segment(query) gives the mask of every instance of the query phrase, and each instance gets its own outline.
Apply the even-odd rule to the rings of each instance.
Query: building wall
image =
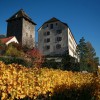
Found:
[[[25,45],[30,48],[31,48],[35,46],[35,25],[34,25],[30,22],[24,19],[25,18],[19,18],[21,19],[16,19],[8,22],[7,29],[7,37],[12,36],[16,36],[17,39],[19,43],[23,44],[21,45]]]
[[[17,19],[15,20],[9,21],[7,24],[7,37],[13,36],[17,36],[16,37],[20,44],[22,41],[21,42],[22,38],[22,19]]]
[[[35,45],[35,25],[34,25],[30,22],[24,19],[23,18],[23,23],[22,28],[23,26],[22,31],[22,45],[25,45],[29,47],[30,48],[34,47]]]
[[[38,47],[41,52],[45,55],[48,55],[61,54],[68,48],[68,44],[67,46],[68,42],[67,34],[68,36],[68,30],[67,32],[68,29],[65,25],[58,21],[59,22],[48,23],[50,24],[44,24],[38,31],[38,35],[39,33],[38,38]],[[48,38],[50,38],[50,42],[47,42],[47,43],[44,41]],[[50,49],[46,50],[45,46],[50,46]],[[57,41],[58,36],[59,37],[61,37],[61,41]],[[45,32],[46,34],[49,30],[50,34],[51,35],[45,35]],[[53,29],[50,29],[50,25],[53,24]],[[57,33],[60,33],[56,31],[58,30],[62,30],[60,34]],[[57,48],[60,46],[56,47],[57,45],[61,45],[61,48]]]
[[[5,44],[8,45],[8,44],[13,42],[18,43],[17,39],[15,38],[17,37],[14,37]]]
[[[76,47],[77,45],[75,40],[69,28],[68,29],[68,42],[69,54],[70,55],[73,57],[77,58],[76,53]]]

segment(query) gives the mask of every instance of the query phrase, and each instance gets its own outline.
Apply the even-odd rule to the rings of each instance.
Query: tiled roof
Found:
[[[54,17],[44,23],[45,25],[45,23],[49,23],[59,21],[61,21]]]
[[[13,36],[9,37],[0,39],[2,43],[6,43],[14,37],[15,36]]]
[[[65,23],[61,21],[54,17],[44,23],[38,30],[45,24],[46,24],[59,21],[63,24],[68,27],[67,23]]]
[[[7,20],[7,22],[11,21],[12,20],[20,18],[24,18],[31,22],[35,25],[37,24],[35,23],[34,23],[30,17],[25,13],[23,9],[20,9],[20,10]]]

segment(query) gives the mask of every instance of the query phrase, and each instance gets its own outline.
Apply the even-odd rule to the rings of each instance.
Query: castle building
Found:
[[[54,18],[52,18],[44,23],[38,30],[38,47],[40,51],[41,51],[43,55],[60,55],[58,54],[62,55],[67,51],[69,52],[67,53],[73,57],[77,58],[76,53],[76,48],[77,44],[73,35],[68,25],[65,23],[61,21],[56,18],[52,17]]]
[[[23,10],[22,8],[21,10],[20,10],[7,20],[7,37],[14,36],[15,36],[20,44],[22,44],[22,46],[26,46],[30,48],[34,47],[35,45],[35,27],[36,25],[32,20]]]

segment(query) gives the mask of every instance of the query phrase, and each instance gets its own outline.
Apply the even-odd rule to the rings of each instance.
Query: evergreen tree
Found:
[[[87,64],[87,58],[86,60],[88,53],[88,49],[84,38],[83,36],[80,40],[78,45],[77,46],[77,50],[76,51],[80,59],[80,70],[82,71],[83,70],[87,70],[87,66],[86,68]]]
[[[80,71],[81,71],[85,70],[91,72],[96,72],[98,68],[99,60],[99,59],[100,58],[96,57],[96,53],[95,50],[90,42],[85,42],[85,41],[84,37],[82,37],[79,42],[78,47],[77,45],[77,50],[76,50],[78,57],[79,55],[80,61]]]
[[[88,67],[90,67],[89,71],[97,71],[99,62],[99,58],[95,56],[97,55],[96,54],[95,50],[90,42],[87,42],[86,44],[88,49],[88,53],[87,58]]]

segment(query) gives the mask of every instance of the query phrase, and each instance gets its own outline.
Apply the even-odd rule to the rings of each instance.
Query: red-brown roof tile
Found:
[[[12,37],[2,38],[1,41],[2,43],[6,43],[14,37],[15,36],[10,36]]]

